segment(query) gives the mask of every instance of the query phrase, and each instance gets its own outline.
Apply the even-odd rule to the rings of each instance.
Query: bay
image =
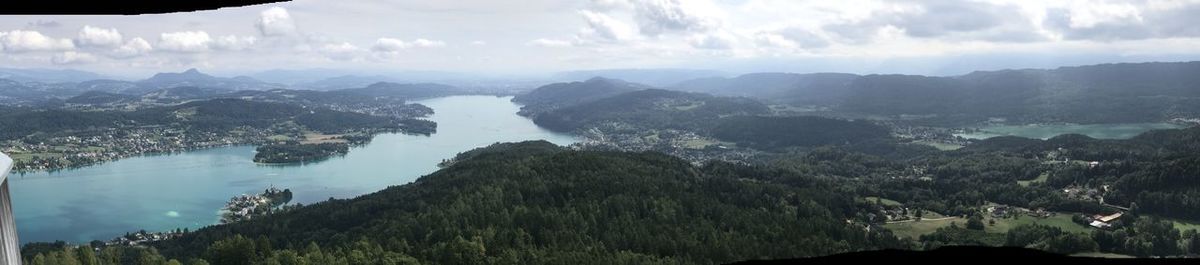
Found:
[[[253,163],[254,146],[219,147],[175,154],[139,156],[77,169],[10,176],[11,194],[21,243],[59,241],[85,243],[92,240],[106,240],[137,230],[162,231],[184,228],[194,229],[218,223],[218,211],[230,197],[242,194],[255,194],[271,186],[291,189],[295,195],[292,202],[308,204],[333,198],[348,198],[411,182],[421,176],[437,170],[437,163],[460,152],[495,143],[543,139],[563,146],[578,141],[572,136],[540,129],[527,118],[516,115],[520,106],[509,101],[511,97],[481,96],[453,96],[416,101],[435,109],[430,119],[438,123],[437,133],[430,136],[395,134],[378,135],[367,145],[354,148],[347,155],[301,165],[265,165]]]

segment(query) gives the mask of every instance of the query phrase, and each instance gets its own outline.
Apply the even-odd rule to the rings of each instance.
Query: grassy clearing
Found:
[[[11,153],[7,155],[15,161],[20,162],[27,162],[33,159],[34,155],[41,158],[53,158],[65,156],[61,153]]]
[[[1015,227],[1026,224],[1038,224],[1057,227],[1067,232],[1078,233],[1090,233],[1092,228],[1071,222],[1071,214],[1065,213],[1057,213],[1047,218],[1040,218],[1023,215],[1013,218],[994,219],[990,217],[984,217],[985,227],[984,231],[993,234],[1004,234]],[[902,222],[885,224],[884,227],[892,231],[896,236],[917,239],[922,235],[933,233],[939,228],[949,226],[953,223],[961,227],[965,227],[967,219],[959,217],[947,217],[931,212],[926,212],[925,217],[920,221]],[[995,224],[989,224],[989,220],[995,220]]]
[[[681,111],[686,111],[694,109],[700,107],[704,105],[704,102],[693,102],[686,105],[680,105],[674,106],[674,109]]]
[[[860,198],[861,201],[872,202],[876,202],[877,200],[886,206],[899,206],[903,205],[903,204],[897,201],[889,199],[876,197],[872,196],[870,196],[866,197]]]
[[[347,143],[348,141],[344,139],[337,139],[337,137],[343,136],[339,134],[331,135],[320,134],[312,132],[304,133],[304,140],[300,141],[301,144],[310,144],[333,143]]]
[[[1174,219],[1167,219],[1174,223],[1174,227],[1179,230],[1182,231],[1190,230],[1194,229],[1200,231],[1200,223],[1191,222]]]
[[[939,150],[944,151],[948,151],[955,150],[965,147],[961,145],[949,144],[936,142],[922,141],[916,141],[912,143],[931,146]]]
[[[893,223],[885,224],[884,227],[890,230],[896,235],[903,238],[918,239],[922,235],[933,233],[933,232],[942,227],[947,227],[954,223],[961,227],[965,225],[966,219],[958,217],[952,217],[943,219],[933,218],[935,219],[926,218],[920,221]]]
[[[1057,227],[1067,232],[1078,233],[1090,233],[1093,229],[1090,227],[1074,223],[1071,219],[1072,214],[1066,213],[1056,213],[1050,217],[1043,218],[1034,217],[1026,215],[1020,215],[1015,218],[1008,218],[994,219],[990,217],[985,217],[984,221],[986,225],[985,231],[992,233],[1006,233],[1011,229],[1018,226],[1028,224],[1037,224]],[[996,220],[994,225],[988,224],[989,220]]]
[[[268,137],[268,140],[278,142],[291,140],[291,137],[285,135],[281,135],[277,134],[278,135],[273,135]]]
[[[702,149],[708,146],[716,144],[715,142],[709,140],[701,139],[691,139],[682,141],[682,146],[686,148],[693,149]]]
[[[1049,174],[1048,172],[1044,172],[1041,174],[1036,178],[1032,180],[1018,180],[1017,183],[1022,186],[1026,187],[1032,184],[1037,183],[1042,183],[1048,180]]]
[[[1122,254],[1111,253],[1097,252],[1087,252],[1085,253],[1081,253],[1071,254],[1070,256],[1082,257],[1103,258],[1134,258],[1136,257]]]
[[[773,111],[778,113],[783,112],[812,112],[821,111],[825,108],[814,106],[798,106],[777,104],[775,105],[769,105],[768,107]]]

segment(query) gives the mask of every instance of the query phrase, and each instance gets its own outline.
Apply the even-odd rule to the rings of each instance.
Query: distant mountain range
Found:
[[[978,121],[992,116],[1025,122],[1065,122],[1088,123],[1147,122],[1178,118],[1200,118],[1200,62],[1178,63],[1134,63],[1067,67],[1048,70],[1011,70],[976,72],[960,76],[941,77],[908,75],[861,75],[826,73],[811,74],[767,73],[749,74],[731,78],[708,78],[686,81],[668,88],[677,90],[708,93],[716,95],[753,97],[767,102],[781,104],[831,106],[835,111],[879,115],[936,115],[947,122]]]
[[[830,111],[868,115],[934,117],[936,123],[951,124],[971,123],[992,118],[1004,118],[1014,122],[1064,122],[1087,123],[1151,122],[1171,119],[1200,117],[1200,62],[1128,63],[1040,69],[981,71],[959,76],[863,75],[836,73],[755,73],[732,77],[716,71],[677,69],[621,69],[563,72],[552,77],[579,81],[543,85],[515,98],[515,102],[525,104],[523,115],[653,87],[723,96],[751,97],[769,104],[819,106]],[[415,98],[474,93],[520,93],[530,80],[491,84],[470,84],[464,87],[401,80],[449,78],[450,72],[412,72],[408,75],[353,75],[331,70],[279,70],[259,73],[252,76],[217,77],[192,69],[177,73],[160,73],[143,80],[129,81],[106,79],[96,74],[70,70],[0,69],[0,89],[0,104],[15,105],[63,104],[65,100],[92,91],[146,97],[156,102],[208,97],[239,91],[263,91],[279,89],[342,90],[366,96],[396,96],[400,98]],[[269,80],[292,80],[288,84],[260,80],[260,76]],[[74,102],[101,101],[78,98]],[[304,73],[324,73],[303,78]]]
[[[538,113],[533,117],[535,124],[555,131],[568,132],[598,126],[605,123],[618,122],[631,125],[639,129],[668,129],[689,130],[710,128],[722,117],[746,115],[760,115],[769,113],[769,109],[760,102],[746,98],[718,97],[700,93],[693,93],[656,89],[644,89],[602,98]]]
[[[613,79],[597,77],[586,81],[548,84],[537,88],[525,94],[515,96],[512,101],[524,104],[519,114],[529,116],[557,108],[584,103],[628,92],[651,88],[650,86]]]
[[[147,79],[136,82],[143,87],[163,88],[182,87],[193,87],[216,88],[236,90],[261,90],[279,88],[286,88],[287,86],[282,84],[268,83],[246,76],[239,76],[228,78],[216,77],[202,73],[195,69],[191,69],[180,73],[159,73]]]
[[[344,103],[354,100],[367,101],[381,99],[398,100],[402,102],[407,99],[432,97],[466,93],[465,90],[452,86],[428,83],[410,84],[375,81],[389,78],[381,76],[373,77],[346,76],[328,80],[317,81],[306,86],[292,86],[262,81],[249,76],[219,77],[206,74],[193,68],[179,73],[158,73],[144,80],[130,81],[107,79],[96,79],[77,82],[51,83],[0,79],[0,104],[32,106],[36,105],[85,104],[116,104],[141,102],[148,103],[171,104],[200,99],[233,98],[262,99],[281,102],[301,101],[310,103],[338,101]],[[317,91],[293,90],[311,88],[331,92],[321,94]]]
[[[22,82],[62,83],[65,82],[81,82],[91,80],[108,78],[102,75],[90,72],[84,71],[65,69],[29,69],[7,68],[0,68],[0,79],[4,79]]]
[[[684,81],[703,78],[712,78],[729,76],[728,73],[712,70],[682,69],[668,69],[620,69],[586,70],[561,72],[553,75],[551,78],[557,81],[565,81],[584,80],[596,77],[603,77],[617,79],[659,87],[664,87],[673,85]]]

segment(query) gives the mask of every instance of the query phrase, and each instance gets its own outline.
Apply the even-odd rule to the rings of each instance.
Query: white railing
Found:
[[[12,160],[6,155],[0,152],[0,265],[21,265],[20,247],[9,192],[9,184],[7,177],[12,167]]]

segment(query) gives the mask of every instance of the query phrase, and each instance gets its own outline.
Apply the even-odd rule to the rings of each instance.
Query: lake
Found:
[[[1125,123],[1121,124],[1040,124],[1018,125],[999,125],[983,127],[977,132],[956,134],[954,135],[970,139],[982,139],[1000,136],[1017,136],[1029,138],[1048,139],[1061,134],[1080,134],[1099,139],[1128,139],[1150,130],[1183,128],[1187,126],[1169,123]]]
[[[179,228],[197,228],[218,223],[218,211],[230,197],[242,194],[256,194],[271,186],[291,189],[294,194],[293,202],[308,204],[333,198],[349,198],[410,182],[437,169],[437,163],[460,152],[494,143],[543,139],[561,145],[568,145],[577,141],[574,137],[541,129],[526,118],[516,115],[520,106],[509,101],[512,97],[478,96],[453,96],[417,101],[436,110],[430,119],[438,123],[437,133],[430,136],[395,134],[378,134],[370,144],[352,149],[347,155],[304,165],[261,165],[252,162],[255,147],[251,146],[220,147],[176,154],[139,156],[78,169],[10,176],[11,194],[21,242],[65,241],[83,243],[93,240],[107,240],[136,230],[163,231]]]

